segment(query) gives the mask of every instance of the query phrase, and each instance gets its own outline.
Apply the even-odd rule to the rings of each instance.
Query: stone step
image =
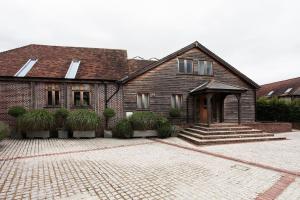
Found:
[[[211,127],[199,126],[195,125],[191,128],[207,131],[223,131],[238,130],[250,130],[253,128],[246,126],[241,126],[225,127]]]
[[[240,126],[236,123],[214,123],[210,124],[210,126],[207,125],[209,124],[197,123],[195,125],[207,127],[233,127]]]
[[[266,141],[277,140],[282,140],[287,139],[284,137],[256,137],[238,138],[219,139],[202,140],[204,139],[195,138],[195,137],[183,134],[179,134],[178,137],[197,145],[205,145],[220,144],[235,143],[254,142]]]
[[[204,135],[217,135],[234,134],[245,134],[258,133],[262,133],[262,131],[260,130],[255,129],[247,130],[248,129],[244,130],[238,130],[222,131],[207,131],[191,128],[186,128],[185,130],[192,132],[197,133]]]
[[[271,133],[260,133],[242,134],[234,134],[216,135],[203,135],[196,133],[184,130],[182,130],[181,133],[187,135],[197,138],[202,139],[208,139],[206,140],[213,139],[220,139],[233,138],[237,138],[254,137],[270,137],[275,135]]]

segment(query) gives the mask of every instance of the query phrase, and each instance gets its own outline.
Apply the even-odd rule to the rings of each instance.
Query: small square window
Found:
[[[47,93],[47,105],[50,106],[59,106],[60,102],[60,98],[59,91],[57,90],[48,90]]]
[[[171,106],[172,108],[176,108],[180,109],[182,106],[182,102],[183,98],[181,94],[173,94],[171,97]]]
[[[191,59],[178,59],[178,71],[181,73],[189,73],[189,74],[193,73],[193,60]]]
[[[198,62],[198,74],[201,75],[213,75],[213,73],[212,62],[208,61],[204,61],[200,60]]]

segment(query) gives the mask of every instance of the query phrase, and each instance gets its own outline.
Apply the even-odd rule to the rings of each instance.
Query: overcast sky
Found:
[[[0,0],[0,51],[6,50],[33,43],[41,44],[126,49],[129,57],[140,56],[146,58],[156,57],[161,58],[197,40],[205,46],[255,81],[260,84],[300,76],[300,1],[284,0],[235,0],[187,0],[181,1],[145,0],[107,0],[103,1],[97,0]]]

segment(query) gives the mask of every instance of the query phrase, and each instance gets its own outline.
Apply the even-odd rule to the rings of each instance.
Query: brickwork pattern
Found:
[[[11,152],[13,159],[0,161],[0,199],[110,199],[231,199],[255,199],[257,195],[267,190],[279,180],[282,175],[272,171],[245,165],[235,162],[210,156],[195,152],[143,139],[137,140],[117,140],[111,139],[73,140],[62,142],[56,139],[46,140],[5,140],[0,143],[0,158],[7,157],[7,153]],[[106,147],[101,149],[72,153],[68,152],[59,155],[37,156],[42,153],[74,150],[75,146],[79,148]],[[31,155],[35,152],[36,157],[22,158],[26,155]],[[121,144],[123,146],[115,146],[114,142]]]

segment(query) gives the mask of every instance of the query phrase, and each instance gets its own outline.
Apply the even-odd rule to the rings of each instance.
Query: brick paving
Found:
[[[283,173],[212,156],[146,139],[123,140],[111,139],[102,139],[74,139],[61,140],[57,139],[37,140],[4,140],[0,142],[0,199],[231,199],[254,199],[268,191],[282,180]],[[278,199],[299,199],[300,195],[299,189],[300,179],[298,175],[280,194]],[[195,147],[176,138],[171,138],[164,141]],[[264,142],[262,143],[250,143],[254,145],[268,144],[274,142]],[[294,164],[290,169],[295,170]]]

